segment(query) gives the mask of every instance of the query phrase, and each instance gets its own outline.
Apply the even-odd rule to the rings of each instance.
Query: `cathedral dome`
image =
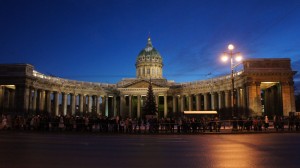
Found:
[[[142,49],[138,55],[136,62],[136,64],[143,62],[145,62],[162,63],[162,58],[158,51],[152,46],[152,43],[150,37],[148,39],[147,45],[143,50]]]
[[[136,64],[136,72],[137,78],[144,78],[151,79],[149,78],[156,79],[161,79],[162,77],[162,66],[163,68],[162,58],[158,51],[153,47],[150,37],[149,36],[146,47],[142,50],[140,52],[137,57]]]

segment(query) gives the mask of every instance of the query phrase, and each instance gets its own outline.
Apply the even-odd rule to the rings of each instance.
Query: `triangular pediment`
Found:
[[[125,88],[147,88],[149,87],[149,83],[148,81],[140,80],[142,81],[137,81],[133,83],[131,83],[131,84],[124,87]],[[152,88],[161,88],[161,86],[157,85],[154,83],[152,83]]]

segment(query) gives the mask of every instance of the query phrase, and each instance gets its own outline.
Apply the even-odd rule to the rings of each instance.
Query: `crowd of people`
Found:
[[[266,131],[268,130],[270,126],[270,122],[272,122],[273,128],[277,131],[284,131],[286,125],[288,131],[300,131],[300,116],[295,116],[293,115],[288,117],[278,116],[275,115],[271,121],[269,120],[268,116],[260,117],[256,117],[245,119],[247,120],[240,118],[233,118],[232,125],[232,130],[235,131],[241,131],[245,130],[250,131],[250,130],[257,131]]]
[[[72,116],[68,115],[64,116],[54,116],[54,117],[43,115],[35,115],[26,118],[21,116],[16,116],[13,118],[9,115],[2,115],[1,119],[1,123],[0,130],[19,130],[42,131],[88,131],[92,132],[133,133],[155,133],[166,132],[175,133],[176,131],[179,133],[200,132],[210,131],[214,130],[218,132],[220,131],[221,124],[218,117],[210,118],[203,118],[199,119],[186,117],[177,119],[171,118],[165,118],[157,119],[156,117],[148,118],[149,119],[126,118],[114,117],[110,118],[103,116]]]
[[[257,117],[245,119],[241,118],[234,118],[231,120],[220,120],[218,116],[203,117],[199,118],[186,116],[178,118],[159,118],[154,117],[142,119],[132,118],[125,118],[115,117],[109,118],[105,116],[72,116],[68,115],[64,116],[59,116],[35,115],[28,117],[18,116],[12,117],[9,115],[2,115],[0,119],[0,130],[13,130],[36,131],[66,131],[89,132],[114,133],[190,133],[213,132],[220,132],[221,128],[230,128],[234,131],[267,131],[270,126],[269,122],[272,122],[272,127],[277,131],[283,131],[286,126],[289,131],[300,131],[300,116],[291,116],[287,118],[280,116],[274,116],[272,121],[269,121],[268,116],[262,117]]]

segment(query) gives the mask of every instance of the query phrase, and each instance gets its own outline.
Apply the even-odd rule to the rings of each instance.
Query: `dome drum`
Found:
[[[138,79],[162,79],[162,66],[163,68],[162,58],[158,51],[152,46],[152,43],[150,38],[149,36],[148,41],[146,47],[139,53],[137,57],[135,67],[136,65],[136,74]]]

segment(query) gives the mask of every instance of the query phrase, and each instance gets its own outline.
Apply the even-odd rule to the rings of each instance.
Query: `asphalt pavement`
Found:
[[[78,168],[85,167],[89,168],[94,167],[172,167],[268,167],[300,167],[300,133],[273,133],[239,134],[235,133],[207,134],[157,134],[159,135],[143,134],[108,134],[86,133],[72,133],[56,132],[54,133],[1,131],[0,134],[0,168],[40,168],[67,167]]]

